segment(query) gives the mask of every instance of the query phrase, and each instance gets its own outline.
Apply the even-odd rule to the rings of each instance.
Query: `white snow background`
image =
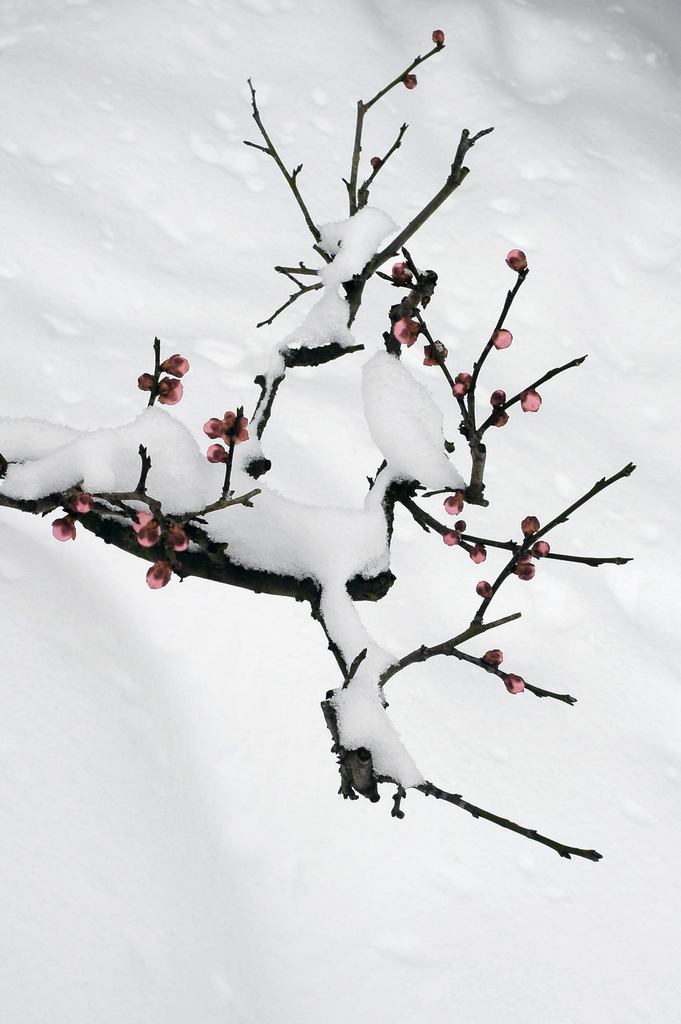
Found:
[[[474,655],[501,646],[510,672],[579,700],[574,707],[507,691],[476,668],[437,658],[396,676],[387,686],[391,717],[422,773],[436,784],[564,842],[600,850],[601,863],[571,860],[447,805],[409,793],[403,822],[390,818],[391,800],[343,802],[319,702],[341,678],[307,606],[191,579],[152,593],[144,584],[146,566],[80,531],[76,543],[58,544],[46,520],[0,509],[0,886],[0,1002],[3,1024],[338,1024],[361,1014],[370,1024],[676,1023],[679,1003],[680,690],[675,660],[680,612],[677,450],[681,13],[674,0],[436,2],[250,0],[122,1],[8,0],[0,4],[0,204],[1,416],[36,417],[81,430],[133,421],[147,403],[135,380],[153,367],[153,335],[190,360],[183,401],[171,411],[205,445],[202,422],[240,404],[252,410],[274,344],[296,329],[313,299],[299,301],[270,327],[254,328],[289,296],[289,283],[270,268],[313,259],[306,227],[273,162],[241,140],[260,141],[250,117],[249,75],[256,86],[261,113],[289,168],[303,162],[299,184],[318,223],[344,219],[356,99],[369,99],[444,29],[447,48],[417,71],[418,88],[395,90],[367,115],[364,158],[387,151],[403,121],[411,124],[402,146],[373,186],[372,203],[402,227],[444,183],[461,129],[496,128],[469,153],[470,177],[409,245],[418,264],[441,275],[427,321],[448,347],[451,372],[470,370],[514,279],[503,258],[513,246],[525,249],[532,269],[508,320],[514,345],[490,356],[483,379],[511,394],[553,367],[588,352],[585,364],[544,385],[538,415],[511,410],[509,424],[489,438],[488,510],[466,508],[469,530],[506,539],[528,513],[546,522],[599,479],[634,460],[639,469],[582,509],[549,538],[555,551],[636,557],[625,567],[541,564],[533,582],[509,581],[494,605],[524,617],[466,647]],[[359,508],[380,458],[361,411],[362,366],[380,347],[394,293],[375,280],[355,327],[367,351],[286,377],[266,434],[270,485],[296,501]],[[473,586],[502,560],[478,566],[397,512],[392,566],[399,580],[382,602],[357,608],[376,641],[396,655],[455,635],[478,607]],[[445,411],[445,435],[457,441],[458,412],[438,369],[421,367],[420,344],[402,358]]]

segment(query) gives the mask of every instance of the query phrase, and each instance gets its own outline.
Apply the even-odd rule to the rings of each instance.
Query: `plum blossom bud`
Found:
[[[215,444],[209,447],[207,451],[207,458],[210,463],[219,463],[227,461],[229,451],[222,446],[223,445]]]
[[[455,383],[452,390],[453,395],[458,398],[461,398],[469,391],[472,379],[470,374],[463,372],[457,375],[455,379]]]
[[[439,341],[435,341],[432,345],[430,344],[424,346],[424,356],[423,365],[430,366],[439,365],[439,362],[446,360],[448,352],[445,346]],[[436,350],[440,356],[440,360],[437,359],[435,354]]]
[[[376,170],[381,167],[383,161],[380,157],[376,156],[370,159],[370,163],[372,167]]]
[[[454,528],[458,533],[465,532],[467,525],[464,520],[459,520],[455,523]]]
[[[234,437],[234,430],[236,422],[236,415],[232,410],[225,413],[223,420],[212,418],[205,423],[203,427],[204,432],[211,438],[219,438],[225,440],[229,443],[233,437],[233,442],[237,444],[249,439],[249,435],[246,427],[248,423],[248,418],[241,416],[239,420],[238,429]]]
[[[469,553],[471,559],[477,564],[484,562],[487,556],[487,553],[484,545],[480,543],[476,543]]]
[[[393,265],[391,272],[392,279],[401,283],[411,282],[413,276],[411,270],[409,270],[408,265],[404,262],[398,262]]]
[[[171,563],[167,560],[159,560],[153,564],[146,574],[146,581],[148,586],[152,589],[159,589],[167,585],[171,578]]]
[[[223,421],[216,418],[212,418],[204,424],[203,431],[211,438],[221,438],[224,434],[224,426]]]
[[[189,540],[184,530],[177,524],[170,525],[168,532],[168,539],[174,551],[182,551],[186,550],[189,544]]]
[[[55,539],[63,542],[76,539],[76,529],[74,516],[66,515],[65,517],[54,520],[52,524],[52,532]]]
[[[506,393],[500,389],[493,392],[490,398],[490,403],[493,407],[497,407],[503,405],[506,401]]]
[[[514,674],[508,674],[504,676],[504,683],[508,691],[513,694],[522,692],[525,688],[525,682],[522,677]]]
[[[492,650],[488,650],[483,656],[482,660],[487,663],[487,664],[496,668],[503,662],[503,652],[497,648]]]
[[[522,580],[529,581],[535,576],[535,566],[529,561],[519,561],[514,568],[514,573]]]
[[[69,507],[74,513],[85,514],[92,510],[93,504],[93,499],[91,494],[84,492],[80,492],[80,493],[73,495],[68,502]]]
[[[158,384],[158,400],[161,404],[174,405],[178,403],[181,399],[183,394],[183,386],[179,380],[171,377],[163,377]]]
[[[476,593],[484,599],[488,599],[492,597],[493,593],[493,589],[490,583],[484,580],[479,582],[476,586]]]
[[[403,79],[404,84],[407,89],[414,89],[417,85],[417,77],[413,74],[407,74]]]
[[[492,422],[492,425],[496,427],[502,427],[509,421],[509,416],[507,412],[503,411],[498,414]]]
[[[152,389],[154,382],[154,375],[147,373],[143,373],[138,379],[138,388],[143,391],[149,391]]]
[[[190,368],[188,361],[179,354],[174,354],[163,362],[160,367],[161,371],[170,374],[175,377],[180,378],[186,374]]]
[[[446,545],[451,546],[457,545],[460,543],[460,539],[459,535],[456,531],[448,530],[443,535],[443,541]]]
[[[444,508],[450,515],[459,514],[463,511],[464,499],[464,492],[458,489],[454,494],[448,496],[444,501]]]
[[[544,541],[539,541],[534,544],[532,550],[532,554],[537,558],[542,558],[546,556],[550,552],[550,547],[548,543]]]
[[[140,544],[145,547],[151,547],[159,542],[161,535],[161,529],[159,524],[151,513],[147,512],[141,512],[137,514],[137,523],[133,522],[133,528],[137,535],[137,539]]]
[[[492,338],[492,342],[495,348],[499,350],[508,348],[511,345],[513,338],[512,334],[508,330],[502,329],[494,332]]]
[[[524,412],[537,412],[542,403],[542,400],[539,394],[533,389],[527,389],[521,394],[520,403]]]
[[[525,536],[530,536],[535,533],[540,529],[540,524],[538,520],[535,516],[526,516],[521,523],[521,527],[522,531]]]
[[[528,550],[524,550],[518,555],[517,560],[518,564],[523,563],[531,562],[531,552]]]
[[[527,259],[525,254],[522,250],[514,249],[508,253],[505,261],[512,270],[519,273],[527,268]]]
[[[444,46],[445,36],[443,30],[434,30],[432,34],[432,39],[434,43],[438,46]]]
[[[414,344],[421,329],[419,323],[404,316],[393,325],[393,335],[400,343],[410,347]]]

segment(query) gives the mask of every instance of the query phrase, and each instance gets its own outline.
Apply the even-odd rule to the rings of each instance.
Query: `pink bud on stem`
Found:
[[[521,530],[525,536],[530,536],[539,531],[540,527],[540,524],[538,520],[535,516],[526,516],[521,523]]]
[[[159,589],[167,585],[171,578],[172,573],[171,568],[171,563],[167,560],[159,560],[153,564],[146,574],[146,581],[150,589]]]
[[[498,667],[503,661],[503,652],[497,648],[492,650],[488,650],[483,656],[482,660],[492,667]]]
[[[149,391],[152,389],[154,382],[154,375],[147,373],[143,373],[138,379],[138,388],[143,391]]]
[[[509,416],[507,412],[503,411],[498,414],[492,422],[492,426],[499,427],[503,427],[509,421]]]
[[[190,368],[189,362],[185,358],[178,354],[174,354],[160,364],[160,370],[175,377],[180,378],[186,374]]]
[[[444,46],[445,36],[443,31],[438,29],[433,31],[432,35],[432,39],[434,43],[438,46]]]
[[[442,536],[443,541],[446,545],[451,546],[458,545],[460,542],[460,538],[458,532],[451,530],[447,530]]]
[[[471,385],[472,379],[471,375],[465,372],[457,374],[452,391],[453,395],[458,398],[463,398],[464,395],[468,393]]]
[[[537,412],[542,403],[542,399],[535,389],[528,389],[521,393],[520,400],[521,407],[524,412]]]
[[[420,324],[416,321],[403,317],[393,325],[393,334],[399,343],[410,347],[414,344],[421,329]]]
[[[54,520],[52,524],[52,532],[55,539],[63,542],[76,539],[76,529],[74,516],[66,515],[65,517]]]
[[[493,407],[497,407],[503,405],[506,401],[506,393],[500,389],[493,392],[490,398],[490,403]]]
[[[504,329],[495,331],[492,337],[492,342],[495,348],[499,350],[508,348],[511,344],[513,340],[513,335],[507,330]]]
[[[168,539],[174,551],[183,551],[187,549],[189,544],[189,540],[184,530],[178,524],[172,524],[168,531]]]
[[[483,544],[479,543],[476,543],[469,553],[470,558],[477,564],[479,564],[485,561],[487,556],[486,550]]]
[[[514,674],[508,674],[504,676],[504,683],[508,691],[513,694],[522,692],[525,688],[525,682],[522,677]]]
[[[167,405],[175,405],[181,400],[183,393],[183,386],[179,380],[173,377],[163,377],[158,384],[158,400],[160,404]]]
[[[537,541],[532,548],[532,554],[537,558],[542,558],[549,554],[550,548],[549,544],[544,541]]]
[[[535,576],[535,566],[529,561],[518,561],[513,571],[522,580],[529,581]]]
[[[505,260],[508,266],[515,272],[519,273],[527,268],[527,259],[525,254],[522,250],[516,249],[512,249],[507,255]]]
[[[406,88],[410,90],[416,88],[417,84],[417,77],[413,74],[408,74],[403,78],[403,82]]]
[[[382,159],[378,156],[374,156],[370,161],[371,166],[376,170],[381,167],[382,163]]]
[[[424,356],[423,365],[428,366],[440,365],[441,362],[447,359],[448,351],[444,345],[439,341],[435,341],[432,345],[430,344],[424,346]],[[439,361],[436,357],[436,351],[440,356]]]
[[[400,283],[407,283],[411,281],[413,277],[411,270],[409,270],[408,265],[404,262],[399,262],[394,264],[391,271],[391,275],[394,280]]]
[[[70,497],[68,503],[69,507],[74,513],[81,514],[85,514],[92,510],[93,504],[93,500],[92,495],[86,492],[80,492]]]
[[[451,515],[458,515],[463,511],[464,501],[464,493],[460,490],[456,490],[453,494],[448,496],[444,501],[444,509]]]
[[[479,582],[476,586],[476,593],[484,599],[490,599],[493,595],[493,589],[491,585],[488,581],[483,581]]]

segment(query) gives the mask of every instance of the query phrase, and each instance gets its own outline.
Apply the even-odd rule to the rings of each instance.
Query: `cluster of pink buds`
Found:
[[[159,370],[170,375],[159,380],[156,385],[156,396],[161,404],[168,405],[175,405],[181,400],[183,393],[183,386],[179,379],[187,373],[190,367],[188,362],[182,355],[174,354],[160,364]],[[144,372],[138,379],[138,388],[143,391],[152,391],[156,380],[154,375]]]
[[[413,74],[408,74],[403,77],[403,82],[406,88],[410,90],[416,88],[417,84],[417,77]]]
[[[471,375],[463,371],[456,376],[452,392],[455,398],[463,398],[469,391],[472,381]]]
[[[535,576],[535,567],[531,561],[533,557],[537,559],[546,557],[550,551],[550,545],[544,541],[537,541],[530,550],[525,550],[519,556],[513,571],[520,579],[529,580]],[[530,538],[540,530],[540,523],[536,516],[526,516],[521,523],[521,529],[525,538]]]
[[[93,508],[93,500],[92,495],[86,492],[80,492],[69,497],[68,505],[72,512],[63,517],[54,520],[52,524],[52,532],[55,539],[63,542],[76,539],[76,523],[79,516],[88,513]]]
[[[527,269],[527,259],[525,254],[522,250],[514,249],[507,254],[505,262],[514,272],[521,273]]]
[[[144,547],[154,547],[162,538],[162,527],[151,512],[139,512],[136,516],[137,521],[132,523],[139,544]],[[148,586],[152,589],[159,589],[165,586],[170,581],[172,573],[171,562],[167,559],[161,559],[154,563],[145,575]],[[166,536],[168,545],[175,551],[179,552],[187,549],[189,540],[183,529],[178,524],[172,524],[168,527]]]
[[[434,343],[424,346],[424,356],[423,365],[428,366],[438,365],[448,358],[448,351],[442,342],[436,340]],[[440,358],[437,358],[436,353],[438,353]]]
[[[230,447],[234,444],[240,443],[249,439],[249,435],[247,430],[248,418],[241,416],[237,424],[237,418],[235,412],[227,411],[222,420],[213,417],[204,424],[203,429],[209,438],[225,440]],[[228,461],[229,449],[225,449],[220,443],[209,446],[207,453],[208,462],[217,463]]]
[[[399,343],[411,347],[416,341],[421,328],[421,324],[404,316],[393,325],[393,334]]]
[[[461,539],[461,535],[466,529],[466,522],[463,520],[459,520],[454,525],[454,530],[448,530],[442,535],[444,543],[450,546],[458,545]]]
[[[490,403],[493,408],[498,408],[504,405],[506,401],[506,394],[503,390],[499,389],[494,391],[490,397]],[[502,427],[507,423],[509,418],[508,413],[504,410],[500,410],[496,416],[492,421],[492,425],[496,427]]]
[[[405,262],[398,262],[393,265],[391,272],[391,276],[393,280],[399,283],[409,283],[412,281],[413,277],[412,273]]]

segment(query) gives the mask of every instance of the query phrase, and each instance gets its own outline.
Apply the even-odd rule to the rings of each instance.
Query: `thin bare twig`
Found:
[[[256,324],[256,328],[272,324],[276,317],[303,295],[314,290],[319,290],[325,286],[320,282],[313,285],[305,286],[296,281],[299,287],[299,291],[290,295],[289,299],[281,306],[267,319]],[[285,276],[295,280],[289,273]]]
[[[408,128],[408,124],[404,123],[400,129],[396,140],[387,152],[382,158],[378,158],[378,163],[373,168],[372,172],[359,188],[358,193],[358,209],[364,208],[368,202],[370,187],[379,172],[386,164],[389,159],[397,149],[401,147],[402,140]]]

